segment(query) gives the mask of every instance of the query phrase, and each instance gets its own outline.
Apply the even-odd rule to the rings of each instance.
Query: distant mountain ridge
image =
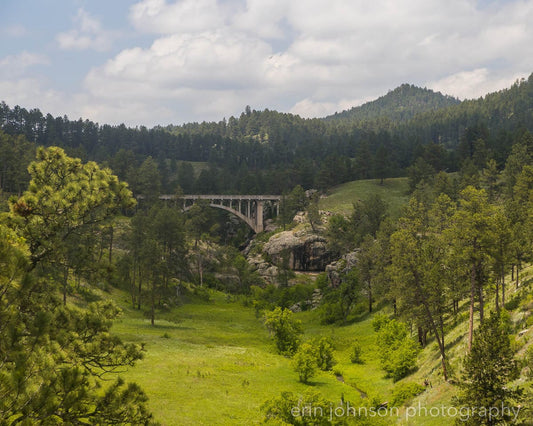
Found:
[[[337,120],[350,122],[354,123],[381,120],[386,120],[398,123],[408,121],[418,114],[445,108],[459,104],[461,101],[456,98],[425,88],[421,88],[410,84],[402,84],[402,85],[373,101],[368,102],[362,105],[325,117],[325,120],[332,121]]]
[[[435,170],[458,171],[465,160],[471,160],[481,138],[485,155],[493,158],[499,167],[503,167],[513,145],[533,133],[533,73],[527,78],[518,79],[512,86],[476,99],[462,101],[405,83],[377,100],[327,118],[306,119],[297,115],[269,110],[257,111],[248,106],[239,116],[216,122],[188,123],[183,125],[151,128],[102,125],[83,119],[74,120],[16,106],[12,108],[0,101],[0,188],[7,192],[19,193],[22,180],[14,171],[27,169],[27,163],[17,150],[19,141],[2,151],[9,143],[2,143],[2,131],[7,135],[23,135],[34,146],[59,146],[66,149],[70,155],[107,164],[135,190],[138,181],[136,174],[145,160],[155,161],[161,174],[161,188],[171,194],[178,184],[187,193],[215,193],[278,194],[300,185],[306,189],[313,188],[324,190],[350,180],[404,176],[420,155],[430,159]],[[189,171],[182,169],[183,162],[202,162],[208,164],[193,183],[188,181]]]

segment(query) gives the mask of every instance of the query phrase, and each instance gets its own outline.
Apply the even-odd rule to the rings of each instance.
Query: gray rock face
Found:
[[[342,258],[327,265],[326,264],[325,271],[327,272],[328,276],[331,286],[336,287],[341,283],[341,275],[350,271],[357,266],[358,258],[358,250],[356,250],[346,254],[342,256]]]
[[[276,284],[278,275],[278,268],[265,260],[262,255],[256,255],[254,256],[249,256],[248,261],[252,266],[267,283],[272,284]]]
[[[298,271],[323,271],[332,258],[332,256],[327,247],[326,239],[316,234],[308,234],[304,232],[298,233],[294,233],[290,231],[286,231],[273,235],[263,247],[263,251],[271,258],[274,263],[281,263],[283,260],[283,256],[288,256],[289,266],[292,269]]]

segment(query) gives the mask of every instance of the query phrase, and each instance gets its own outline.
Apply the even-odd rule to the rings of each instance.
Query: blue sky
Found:
[[[373,0],[120,0],[0,0],[0,99],[8,104],[40,109],[45,113],[93,120],[100,123],[155,126],[195,121],[209,121],[240,114],[247,104],[256,109],[268,108],[309,117],[324,116],[374,99],[403,83],[412,83],[461,98],[475,98],[509,86],[519,78],[527,78],[533,69],[533,0]]]

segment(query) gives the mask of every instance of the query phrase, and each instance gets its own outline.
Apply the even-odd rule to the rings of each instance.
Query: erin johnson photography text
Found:
[[[309,405],[295,406],[290,410],[293,417],[327,418],[330,420],[346,417],[367,417],[371,418],[382,417],[403,417],[407,420],[419,417],[438,417],[454,419],[465,421],[475,418],[484,418],[490,420],[505,417],[516,421],[522,407],[509,407],[504,405],[489,407],[484,407],[464,406],[460,407],[443,405],[430,407],[424,407],[419,402],[417,406],[406,407],[403,410],[398,407],[352,407],[348,401],[346,404],[326,407]]]

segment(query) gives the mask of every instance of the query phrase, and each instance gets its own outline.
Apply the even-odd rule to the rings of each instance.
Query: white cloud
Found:
[[[52,113],[64,114],[69,106],[76,108],[74,104],[70,102],[60,93],[51,89],[47,88],[45,84],[40,80],[35,78],[19,78],[17,79],[0,79],[0,93],[2,93],[2,100],[11,106],[18,105],[28,108],[39,108],[45,113],[51,112]],[[61,105],[64,109],[57,109]]]
[[[236,90],[247,87],[256,87],[264,72],[264,61],[270,54],[270,47],[260,40],[248,38],[241,34],[228,34],[222,31],[204,33],[193,35],[174,35],[157,39],[148,50],[138,48],[125,50],[101,67],[91,70],[85,81],[85,85],[91,93],[102,97],[137,96],[140,90],[143,97],[157,98],[162,97],[166,98],[171,97],[185,89],[193,89],[201,91],[206,89],[223,90],[230,88]]]
[[[462,98],[476,97],[509,86],[517,77],[526,77],[533,69],[533,0],[514,0],[481,5],[478,0],[329,0],[140,0],[129,9],[129,23],[137,32],[130,40],[151,37],[152,45],[131,45],[87,71],[79,94],[55,98],[58,102],[67,99],[70,109],[101,122],[155,125],[162,122],[216,120],[240,113],[247,104],[257,109],[266,108],[293,112],[306,116],[323,116],[376,98],[403,83],[425,86]],[[100,22],[81,8],[74,21],[74,29],[56,36],[63,49],[107,49],[116,35],[103,29]],[[44,58],[20,56],[18,68],[27,73]],[[0,61],[0,70],[9,68],[8,62],[17,63],[14,57]],[[41,93],[46,93],[42,79]]]
[[[84,9],[79,9],[75,19],[74,17],[75,28],[68,31],[57,34],[56,39],[61,49],[70,50],[87,50],[106,51],[111,47],[112,41],[115,36],[113,32],[104,30],[100,22],[89,14]]]
[[[231,24],[234,28],[257,36],[262,38],[271,39],[280,39],[286,36],[285,32],[282,26],[282,21],[287,15],[289,3],[285,0],[271,0],[267,1],[261,0],[247,0],[245,9],[234,14],[231,19]]]
[[[321,0],[248,0],[244,2],[207,0],[142,0],[130,9],[130,20],[137,29],[160,35],[148,49],[126,49],[102,66],[92,69],[85,81],[85,87],[94,98],[107,102],[123,99],[143,99],[148,106],[163,100],[167,106],[188,115],[184,120],[218,119],[238,112],[246,104],[290,111],[307,116],[325,115],[359,102],[380,96],[403,82],[425,85],[462,98],[480,96],[483,90],[494,90],[508,86],[524,70],[533,70],[533,28],[528,24],[533,17],[533,0],[523,0],[479,9],[475,0],[403,0],[376,0],[372,2],[361,0],[331,0],[326,4]]]
[[[0,59],[0,76],[19,76],[25,73],[30,68],[36,65],[48,65],[50,62],[48,57],[44,55],[24,51],[14,55],[10,55]]]
[[[446,77],[437,81],[430,82],[426,85],[433,90],[437,91],[464,99],[474,99],[510,86],[518,79],[525,76],[525,73],[516,73],[506,76],[501,76],[495,75],[486,68],[480,68],[470,71],[463,71]]]
[[[220,27],[224,24],[225,16],[222,8],[218,5],[216,0],[182,0],[169,4],[164,0],[144,0],[132,6],[130,13],[130,19],[133,25],[139,30],[159,34],[174,34],[194,32],[202,32],[208,30],[213,30]]]

